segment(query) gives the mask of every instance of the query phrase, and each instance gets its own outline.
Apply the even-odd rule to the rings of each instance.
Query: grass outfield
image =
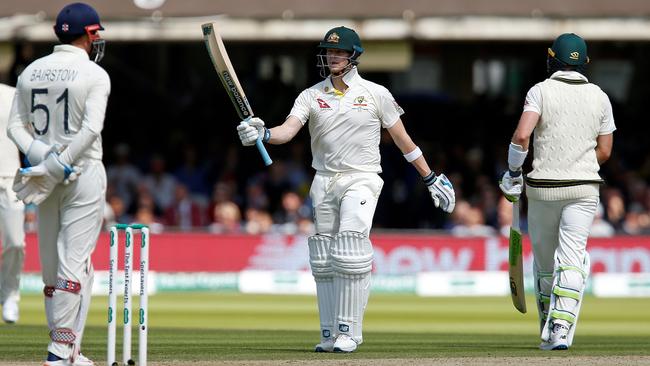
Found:
[[[310,351],[318,339],[316,298],[308,296],[281,296],[198,293],[160,294],[150,297],[149,338],[149,363],[179,361],[175,364],[187,364],[192,361],[237,360],[312,360],[345,358],[350,359],[416,359],[474,357],[504,358],[509,357],[545,358],[563,356],[577,357],[590,356],[641,356],[644,361],[650,354],[650,299],[620,299],[586,298],[574,346],[569,352],[542,352],[538,350],[537,322],[533,298],[528,298],[529,313],[523,316],[515,310],[507,297],[471,298],[423,298],[407,295],[373,295],[370,300],[365,322],[364,344],[352,355],[316,354]],[[27,295],[22,298],[20,324],[0,326],[0,364],[18,361],[38,362],[43,359],[48,339],[41,296]],[[106,297],[95,297],[93,302],[84,339],[83,353],[103,365],[106,358]],[[118,321],[118,338],[121,342],[121,317]],[[137,342],[137,328],[133,328],[133,338]]]

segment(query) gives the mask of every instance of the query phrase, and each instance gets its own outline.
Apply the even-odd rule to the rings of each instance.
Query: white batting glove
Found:
[[[507,170],[503,175],[499,182],[499,187],[508,201],[513,202],[518,201],[522,192],[523,184],[523,176],[521,170],[515,171]]]
[[[454,210],[455,204],[455,192],[451,183],[443,173],[437,176],[432,172],[430,174],[423,178],[424,182],[427,186],[435,206],[441,208],[444,212],[450,213]]]
[[[265,136],[267,130],[264,126],[264,121],[256,117],[254,117],[247,121],[241,121],[237,128],[238,133],[241,141],[244,146],[249,146],[254,145],[259,138]]]

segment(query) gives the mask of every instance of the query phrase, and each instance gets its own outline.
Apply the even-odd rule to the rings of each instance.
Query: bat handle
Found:
[[[257,139],[256,144],[256,146],[266,166],[270,166],[273,162],[268,153],[264,145],[262,140],[262,136],[261,136]],[[247,124],[252,117],[249,116],[249,117],[244,120]]]
[[[256,145],[261,156],[266,166],[270,166],[273,162],[268,153],[263,143],[261,138],[258,138],[257,142],[256,140]]]

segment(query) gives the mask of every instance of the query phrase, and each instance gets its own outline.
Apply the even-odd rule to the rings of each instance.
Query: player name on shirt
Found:
[[[78,70],[74,69],[33,69],[30,77],[30,81],[48,81],[52,82],[57,81],[74,81],[78,74]]]

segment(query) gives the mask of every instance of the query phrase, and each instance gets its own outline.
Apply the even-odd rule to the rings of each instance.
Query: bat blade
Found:
[[[243,120],[248,120],[254,115],[253,111],[235,72],[222,39],[214,23],[207,23],[202,25],[203,37],[207,50],[217,74],[234,106],[239,117]],[[260,137],[257,141],[256,145],[266,165],[270,165],[272,161],[267,152]]]
[[[513,224],[510,231],[509,246],[509,276],[511,297],[512,302],[516,309],[522,313],[527,313],[524,286],[523,269],[522,238],[519,226],[519,207],[520,203],[518,201],[513,204]]]

